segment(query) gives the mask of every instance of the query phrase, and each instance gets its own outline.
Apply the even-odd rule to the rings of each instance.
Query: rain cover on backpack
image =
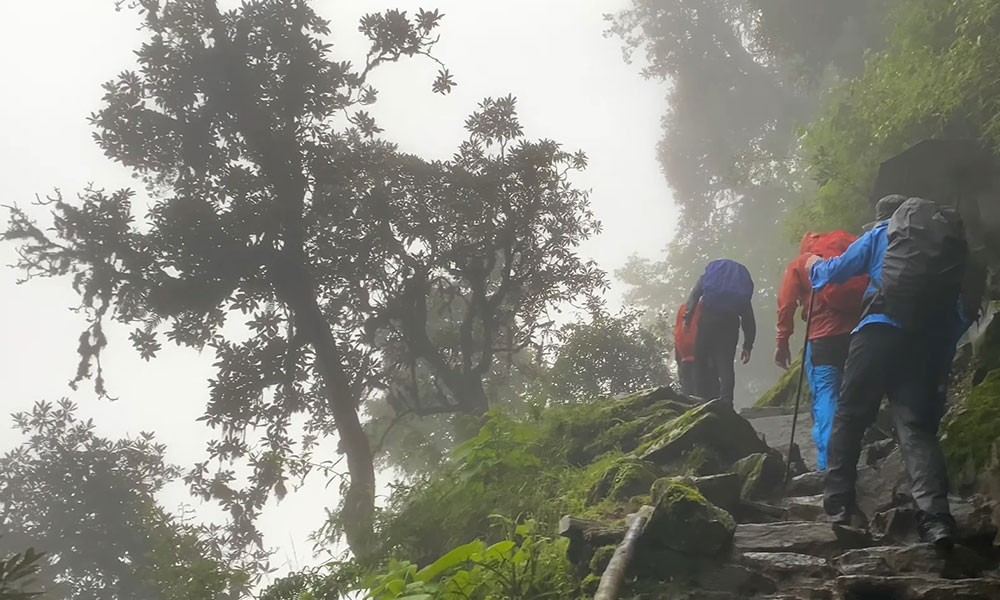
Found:
[[[702,279],[702,303],[705,309],[735,314],[741,314],[750,302],[754,289],[754,284],[747,268],[741,264],[728,259],[719,259],[708,264]]]
[[[680,306],[675,323],[674,334],[675,349],[682,362],[694,362],[695,358],[698,325],[700,320],[701,310],[702,304],[699,302],[696,306],[690,324],[685,326],[684,318],[687,310],[687,304],[685,303]]]
[[[935,314],[948,310],[955,305],[961,291],[968,254],[968,248],[961,218],[955,210],[922,198],[910,198],[895,211],[888,225],[888,246],[884,257],[880,294],[884,313],[906,327],[919,327]]]

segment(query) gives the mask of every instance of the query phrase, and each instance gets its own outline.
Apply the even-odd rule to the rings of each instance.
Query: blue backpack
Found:
[[[706,309],[735,314],[741,314],[750,302],[754,289],[754,284],[747,268],[741,264],[728,259],[721,259],[713,261],[707,265],[702,280],[702,303]]]

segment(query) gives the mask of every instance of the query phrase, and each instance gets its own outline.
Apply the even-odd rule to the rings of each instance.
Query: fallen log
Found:
[[[626,533],[626,529],[595,521],[565,515],[559,521],[559,535],[574,540],[585,542],[595,547],[616,544],[622,540]]]
[[[644,506],[636,513],[629,515],[630,524],[623,540],[616,548],[612,557],[602,576],[593,600],[617,600],[620,589],[625,577],[626,572],[634,554],[637,542],[652,512],[652,507]]]

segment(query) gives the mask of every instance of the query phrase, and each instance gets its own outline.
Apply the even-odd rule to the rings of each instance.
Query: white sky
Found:
[[[548,137],[589,154],[590,168],[575,180],[581,188],[592,189],[592,205],[605,230],[584,251],[610,273],[632,253],[657,258],[671,236],[676,213],[655,157],[666,86],[641,79],[638,66],[623,63],[619,39],[605,38],[603,14],[625,8],[627,0],[439,0],[386,2],[382,0],[314,1],[319,12],[333,21],[335,56],[360,61],[366,48],[356,25],[361,14],[387,8],[438,8],[445,14],[435,55],[445,62],[460,85],[447,97],[431,94],[430,85],[438,66],[424,59],[381,68],[371,80],[380,91],[380,101],[371,111],[387,136],[407,151],[434,158],[448,158],[464,137],[462,122],[484,96],[517,95],[519,114],[528,138]],[[134,64],[132,53],[142,38],[135,13],[113,11],[113,0],[0,0],[0,124],[4,135],[0,143],[0,203],[25,205],[56,187],[71,195],[90,181],[108,189],[132,184],[127,173],[106,159],[94,143],[85,117],[100,106],[100,84]],[[66,385],[75,372],[77,338],[83,326],[82,316],[67,310],[77,302],[68,282],[39,280],[17,287],[17,272],[0,268],[0,329],[5,343],[0,348],[0,376],[5,392],[0,402],[1,415],[28,409],[36,400],[72,397],[81,405],[80,416],[94,418],[102,434],[116,437],[152,429],[168,447],[168,458],[185,466],[203,458],[204,443],[212,434],[195,420],[204,408],[212,355],[171,348],[150,364],[134,355],[123,330],[113,330],[105,364],[110,390],[120,401],[113,403],[96,399],[89,386],[74,394]],[[310,562],[307,535],[323,520],[323,507],[337,504],[335,482],[327,491],[319,480],[268,511],[263,523],[267,544],[279,547],[276,565],[302,566]],[[0,450],[21,442],[0,421]],[[1,245],[0,263],[7,266],[15,260],[12,245]],[[610,301],[617,303],[622,287],[614,287]]]

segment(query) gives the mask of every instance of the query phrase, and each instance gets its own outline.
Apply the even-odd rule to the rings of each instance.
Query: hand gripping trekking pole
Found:
[[[784,480],[786,486],[790,480],[792,456],[795,434],[806,367],[807,348],[811,326],[814,296],[815,294],[811,289],[808,304],[808,309],[806,314],[805,339],[803,344],[797,388],[793,416]]]

